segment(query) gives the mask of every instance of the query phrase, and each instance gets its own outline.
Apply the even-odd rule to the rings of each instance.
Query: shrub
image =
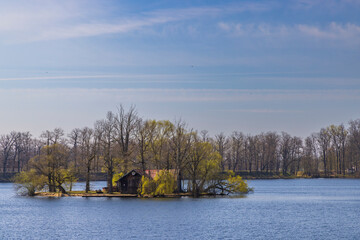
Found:
[[[19,194],[24,195],[34,196],[36,191],[40,191],[43,190],[47,182],[47,181],[46,177],[42,175],[38,175],[36,171],[32,169],[28,171],[23,171],[17,175],[16,175],[14,179],[15,183],[15,186]]]

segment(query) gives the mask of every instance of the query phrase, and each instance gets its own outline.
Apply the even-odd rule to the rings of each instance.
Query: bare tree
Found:
[[[173,130],[174,126],[170,121],[157,121],[155,130],[154,137],[150,143],[152,161],[156,168],[159,169],[165,169],[169,170],[171,168],[170,149],[169,150],[170,135]]]
[[[173,130],[170,135],[170,146],[172,154],[173,161],[174,161],[177,172],[177,191],[179,192],[183,192],[182,187],[183,171],[185,166],[188,159],[188,156],[191,145],[191,131],[186,130],[186,123],[181,120],[175,122]]]
[[[13,148],[13,146],[15,143],[16,139],[18,135],[16,132],[11,132],[10,134],[2,135],[0,138],[0,145],[2,150],[3,170],[3,174],[5,175],[7,171],[7,166],[11,156]]]
[[[90,173],[92,169],[92,161],[95,159],[96,151],[98,137],[96,136],[95,135],[94,130],[91,129],[87,127],[84,127],[84,128],[80,130],[79,137],[79,144],[81,160],[82,165],[85,171],[85,179],[86,185],[85,190],[86,192],[90,191]]]
[[[155,136],[156,122],[155,120],[148,120],[146,121],[140,120],[137,121],[136,130],[136,142],[138,147],[138,151],[140,160],[140,164],[143,171],[145,172],[146,168],[146,165],[149,161],[148,154],[150,150],[151,143],[153,140]]]
[[[78,157],[79,159],[78,153],[79,137],[81,133],[81,129],[77,128],[76,128],[74,129],[73,129],[69,135],[68,135],[70,143],[72,146],[71,153],[70,157],[71,157],[74,163],[75,172],[78,172]]]
[[[135,130],[138,119],[137,110],[136,112],[135,106],[131,106],[127,112],[126,113],[124,108],[121,104],[118,108],[118,111],[116,116],[115,119],[116,122],[115,127],[116,132],[115,139],[118,143],[120,147],[121,153],[121,155],[124,161],[124,170],[126,173],[129,169],[129,158],[131,155],[132,151],[130,142],[135,132]]]
[[[324,128],[322,128],[318,134],[317,136],[317,140],[321,150],[322,154],[324,169],[325,176],[327,176],[327,152],[329,148],[330,144],[331,137],[328,131]]]
[[[113,192],[112,180],[114,172],[115,164],[115,156],[114,152],[115,148],[115,143],[113,134],[114,134],[116,127],[116,122],[114,114],[112,112],[108,112],[105,120],[103,120],[96,122],[96,127],[100,132],[101,130],[101,135],[100,144],[103,152],[104,166],[106,170],[107,174],[107,184],[108,192],[111,193]]]
[[[241,163],[242,156],[243,154],[244,142],[244,138],[245,138],[244,134],[240,132],[234,131],[232,135],[231,134],[230,148],[231,156],[231,160],[232,170],[235,171],[236,171]]]
[[[229,142],[229,141],[223,132],[219,134],[215,135],[215,148],[219,153],[221,157],[221,170],[224,171],[225,169],[225,155],[228,148]]]

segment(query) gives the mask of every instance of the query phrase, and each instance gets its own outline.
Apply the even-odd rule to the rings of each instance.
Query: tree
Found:
[[[225,154],[228,148],[228,146],[229,142],[224,133],[220,133],[220,134],[215,135],[215,147],[216,151],[218,151],[221,157],[221,170],[224,171],[225,169]]]
[[[244,138],[245,138],[244,134],[240,132],[234,131],[232,135],[231,136],[230,149],[231,167],[232,168],[228,167],[234,171],[235,171],[238,169],[238,165],[241,164],[241,160],[243,155],[244,147]]]
[[[154,136],[151,141],[150,144],[151,158],[152,162],[155,166],[156,169],[165,169],[169,170],[171,168],[170,155],[169,143],[170,135],[174,128],[174,125],[169,121],[157,121],[156,124]]]
[[[86,193],[91,190],[90,189],[90,173],[92,169],[92,163],[95,158],[96,154],[97,144],[99,137],[94,135],[97,133],[99,134],[99,132],[94,133],[94,130],[91,129],[87,127],[85,127],[79,131],[79,145],[80,151],[81,165],[83,169],[84,172],[85,170],[85,179],[86,185],[85,189]]]
[[[68,136],[71,144],[72,144],[71,155],[71,157],[74,163],[75,171],[78,172],[78,159],[79,155],[78,153],[79,137],[81,130],[78,128],[74,128]]]
[[[351,155],[351,161],[353,166],[352,166],[357,172],[359,169],[360,149],[360,119],[356,120],[353,120],[349,122],[350,127],[349,128],[349,148]]]
[[[135,107],[136,106],[131,106],[126,113],[124,107],[120,104],[117,114],[114,119],[116,124],[113,126],[115,127],[114,132],[115,136],[114,138],[120,146],[121,156],[124,162],[124,170],[126,173],[129,169],[129,159],[131,155],[132,151],[130,142],[132,138],[139,120]]]
[[[315,175],[313,174],[318,174],[319,166],[317,154],[316,137],[315,133],[305,139],[304,152],[303,161],[304,173],[310,176]]]
[[[142,196],[146,195],[157,196],[163,196],[167,194],[172,194],[174,191],[176,187],[175,180],[175,176],[168,170],[160,170],[153,179],[150,179],[144,176],[142,177],[138,191]]]
[[[191,133],[188,132],[186,128],[186,123],[181,120],[179,120],[174,124],[174,128],[172,130],[170,134],[170,147],[173,161],[174,161],[177,173],[177,190],[178,192],[182,192],[182,186],[183,172],[185,167],[187,163],[189,151],[191,146]]]
[[[234,171],[229,170],[229,171],[221,173],[215,174],[212,177],[208,182],[207,187],[204,192],[215,194],[222,194],[220,195],[229,194],[240,194],[247,193],[251,191],[253,191],[253,189],[248,187],[247,183],[239,175],[235,175]]]
[[[291,168],[291,172],[293,175],[297,169],[298,171],[301,157],[300,155],[302,150],[302,141],[300,138],[296,137],[291,137],[288,133],[282,132],[282,137],[280,143],[280,151],[282,159],[282,169],[283,175],[284,175],[288,174],[288,170],[290,166]],[[297,167],[293,164],[297,161]]]
[[[29,171],[36,171],[37,176],[42,178],[45,177],[47,178],[46,185],[50,192],[54,192],[59,191],[66,194],[66,191],[63,184],[70,181],[74,179],[70,170],[66,168],[66,164],[69,154],[69,149],[65,145],[57,143],[59,144],[53,144],[49,146],[46,146],[41,149],[40,155],[36,156],[30,160],[29,165]]]
[[[113,177],[115,165],[115,143],[114,136],[116,124],[114,115],[112,112],[108,112],[107,116],[105,120],[99,121],[96,124],[96,128],[99,133],[100,139],[99,138],[100,143],[103,153],[104,166],[107,174],[107,188],[109,193],[112,193],[113,191],[112,179]]]
[[[140,119],[140,120],[137,121],[136,130],[136,141],[138,148],[138,155],[140,159],[141,169],[142,167],[143,172],[145,172],[146,168],[146,163],[150,162],[147,158],[150,149],[151,143],[153,140],[155,136],[156,122],[155,120],[150,120],[144,121]]]
[[[3,174],[5,175],[7,171],[7,166],[10,159],[11,154],[13,149],[12,149],[16,139],[17,135],[17,133],[15,132],[11,132],[11,133],[6,135],[2,135],[0,138],[0,144],[2,148],[3,167]]]
[[[317,135],[317,141],[320,147],[322,154],[324,169],[325,176],[327,176],[327,152],[329,148],[330,142],[330,137],[331,137],[328,131],[324,128],[323,127]]]
[[[209,180],[213,179],[216,174],[221,170],[221,157],[219,153],[215,151],[210,143],[201,141],[196,133],[192,133],[192,142],[189,153],[189,159],[186,165],[187,172],[190,178],[189,187],[194,197],[198,197],[200,193],[204,191],[204,188]]]

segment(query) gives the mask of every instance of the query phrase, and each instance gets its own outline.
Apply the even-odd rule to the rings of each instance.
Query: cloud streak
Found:
[[[287,110],[281,109],[221,109],[216,111],[225,112],[243,113],[256,113],[263,114],[270,113],[268,114],[277,113],[303,113],[304,111]]]
[[[4,5],[0,13],[0,35],[16,35],[19,42],[56,40],[96,36],[107,34],[116,34],[129,32],[152,26],[178,21],[182,21],[196,18],[218,16],[224,14],[231,14],[249,11],[264,11],[269,9],[270,5],[268,4],[246,2],[241,4],[215,7],[197,7],[178,9],[165,9],[133,14],[124,15],[120,12],[117,14],[122,18],[106,16],[106,9],[101,9],[101,5],[89,5],[87,1],[65,1],[64,5],[54,1],[49,1],[51,4],[45,4],[41,1],[36,4],[29,4],[24,2],[25,7],[17,9],[12,5]]]

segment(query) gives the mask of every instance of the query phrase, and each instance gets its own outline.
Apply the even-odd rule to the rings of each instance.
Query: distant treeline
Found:
[[[61,157],[64,167],[73,171],[78,176],[101,172],[107,173],[109,185],[114,173],[126,172],[132,169],[176,169],[179,183],[190,174],[196,152],[196,144],[207,142],[220,157],[220,167],[222,171],[269,173],[285,175],[323,176],[346,175],[359,175],[360,147],[360,119],[349,122],[347,126],[343,124],[337,126],[333,125],[326,127],[304,139],[286,133],[268,132],[255,135],[245,134],[240,131],[234,131],[230,136],[220,133],[211,138],[206,130],[199,132],[189,128],[185,122],[181,120],[173,122],[167,121],[145,120],[140,118],[134,106],[126,110],[120,105],[116,112],[108,112],[104,119],[96,121],[93,127],[75,128],[67,135],[60,127],[53,130],[45,130],[37,139],[28,132],[11,132],[0,137],[0,155],[1,171],[4,178],[9,173],[19,172],[26,169],[30,159],[40,155],[44,148],[54,145],[61,145]],[[182,185],[177,185],[180,190]]]

